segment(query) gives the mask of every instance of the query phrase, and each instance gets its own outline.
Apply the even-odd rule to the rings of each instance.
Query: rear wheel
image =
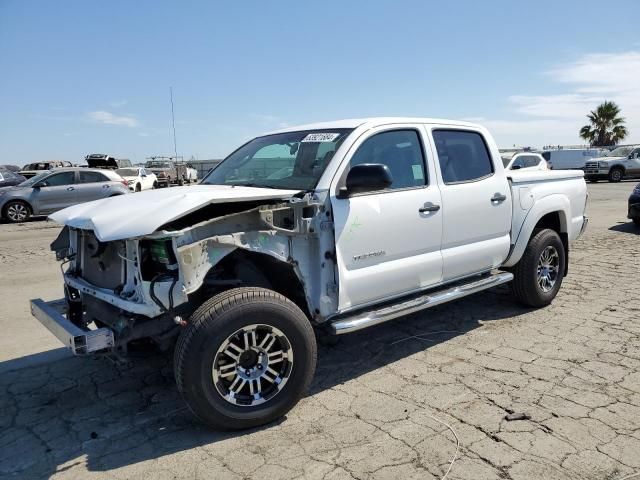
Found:
[[[564,246],[557,232],[550,229],[537,230],[530,240],[522,257],[513,269],[514,279],[512,286],[514,294],[518,301],[528,306],[535,307],[542,307],[550,304],[558,293],[564,276],[566,257]]]
[[[640,227],[640,217],[636,217],[632,219],[633,223],[638,227]]]
[[[141,190],[141,186],[140,184],[136,184],[135,190],[136,192],[140,192]]]
[[[623,179],[624,173],[622,169],[618,168],[612,168],[609,173],[609,174],[608,178],[609,182],[617,183],[621,181]]]
[[[270,422],[286,414],[299,400],[306,391],[314,374],[316,362],[316,341],[311,325],[304,313],[292,302],[276,292],[260,288],[238,288],[217,295],[206,302],[194,313],[178,341],[175,352],[174,369],[178,389],[191,410],[201,421],[215,428],[228,429],[250,428]]]
[[[20,201],[10,201],[5,205],[4,210],[4,216],[9,222],[14,223],[18,223],[27,221],[30,217],[32,213],[30,206],[24,202]]]

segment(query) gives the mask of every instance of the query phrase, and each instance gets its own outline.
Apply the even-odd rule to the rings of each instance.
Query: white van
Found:
[[[585,162],[594,158],[601,156],[603,150],[599,148],[560,148],[558,149],[544,149],[541,153],[551,169],[579,169],[583,170],[585,166]]]

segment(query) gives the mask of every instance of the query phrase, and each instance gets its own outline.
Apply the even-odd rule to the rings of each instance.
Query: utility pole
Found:
[[[174,106],[173,99],[172,86],[170,86],[170,95],[171,109],[172,123],[173,133],[174,153],[175,161],[177,161],[177,151],[176,134],[175,125]]]

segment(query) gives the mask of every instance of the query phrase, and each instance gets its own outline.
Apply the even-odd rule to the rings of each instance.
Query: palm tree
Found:
[[[627,130],[624,125],[625,119],[619,116],[620,112],[620,108],[613,102],[606,101],[597,107],[595,111],[591,111],[587,116],[591,125],[586,125],[581,128],[579,133],[581,138],[585,139],[593,146],[604,146],[615,145],[627,136]]]

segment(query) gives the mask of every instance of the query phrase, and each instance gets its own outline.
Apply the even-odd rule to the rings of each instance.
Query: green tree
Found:
[[[602,146],[615,145],[626,137],[628,132],[624,125],[625,119],[620,116],[620,108],[613,102],[605,101],[587,115],[590,124],[582,127],[579,133],[581,138],[585,139],[593,146]]]

